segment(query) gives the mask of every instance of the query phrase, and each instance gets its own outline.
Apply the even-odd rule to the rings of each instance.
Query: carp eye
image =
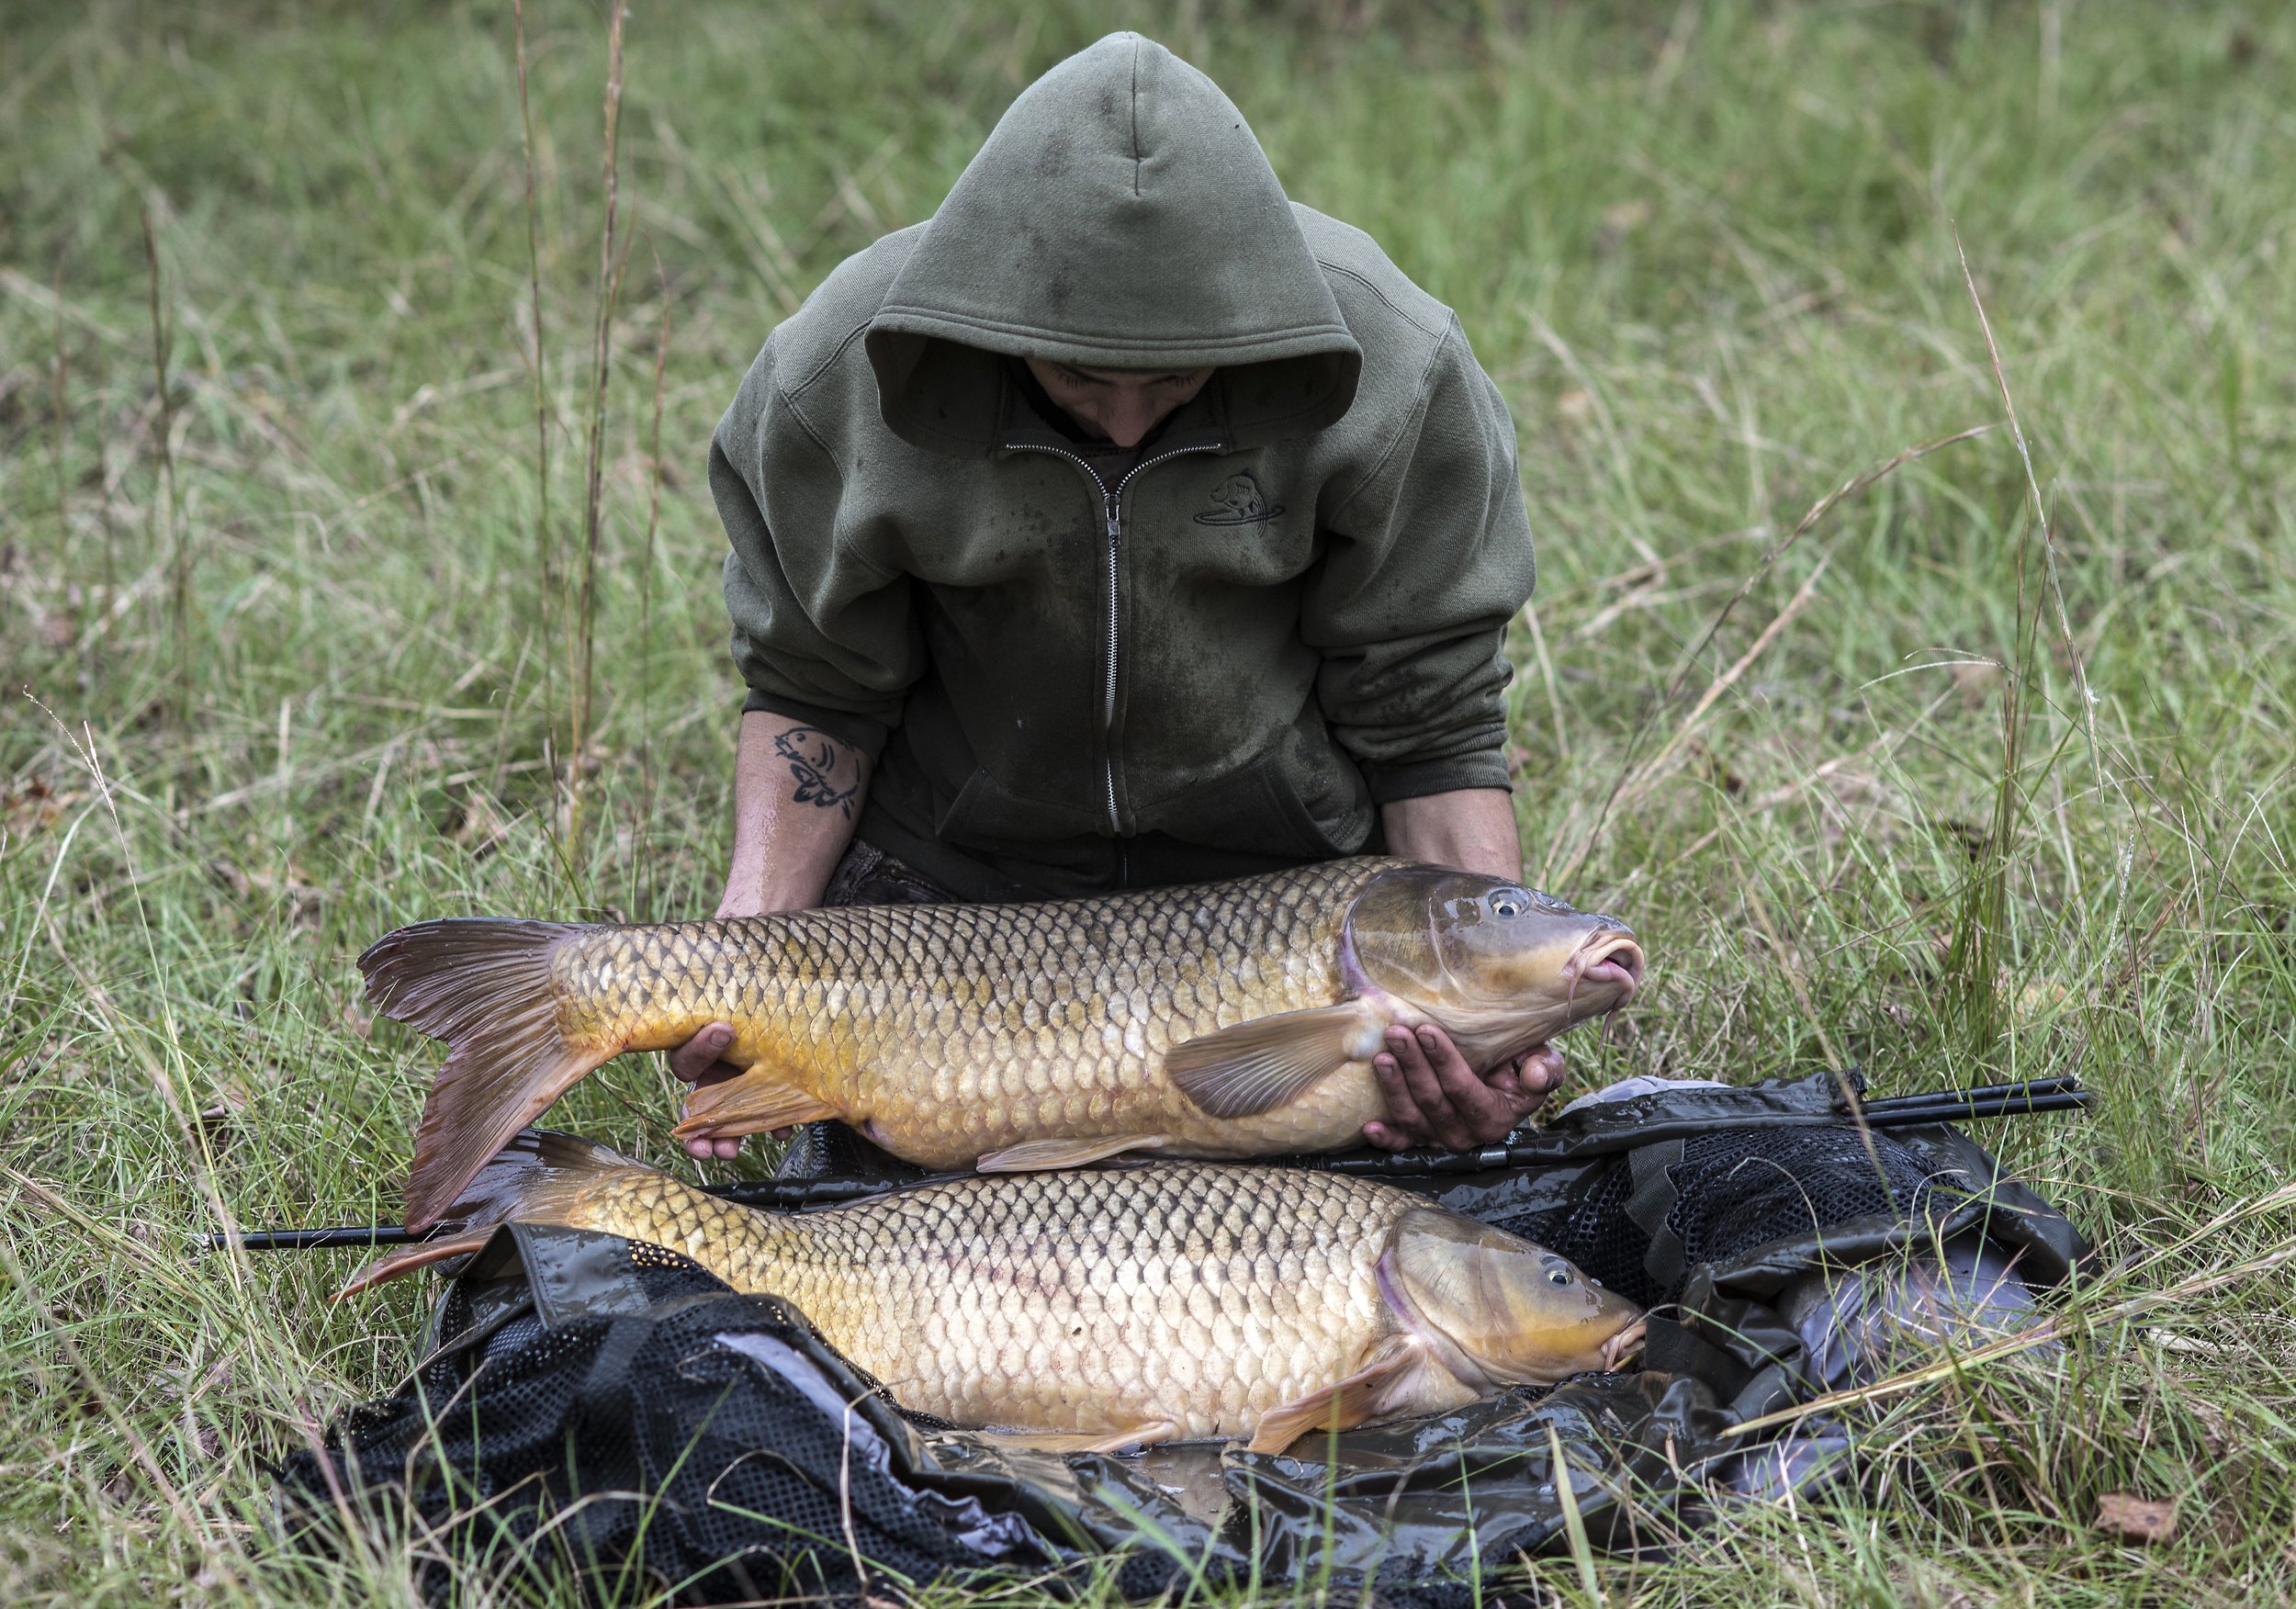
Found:
[[[1559,1287],[1568,1287],[1571,1282],[1570,1275],[1566,1268],[1558,1266],[1548,1269],[1548,1277],[1549,1282]]]
[[[1525,914],[1529,908],[1529,895],[1524,891],[1514,889],[1503,889],[1490,895],[1490,907],[1494,915],[1503,917],[1514,917]]]

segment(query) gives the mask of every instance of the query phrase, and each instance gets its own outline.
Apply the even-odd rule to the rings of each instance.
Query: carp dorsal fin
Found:
[[[1295,1099],[1319,1081],[1375,1052],[1378,1039],[1360,1004],[1351,1002],[1263,1018],[1188,1040],[1165,1050],[1163,1067],[1175,1085],[1206,1115],[1220,1119],[1245,1118],[1266,1112]]]
[[[976,1171],[986,1174],[1062,1170],[1084,1165],[1129,1151],[1158,1150],[1170,1143],[1169,1136],[1159,1134],[1138,1134],[1080,1140],[1047,1140],[1023,1142],[981,1155],[975,1162]]]
[[[1407,1337],[1393,1335],[1385,1341],[1363,1367],[1330,1386],[1267,1411],[1246,1447],[1251,1452],[1281,1453],[1301,1435],[1316,1432],[1345,1431],[1388,1412],[1411,1378],[1426,1361],[1424,1348]]]

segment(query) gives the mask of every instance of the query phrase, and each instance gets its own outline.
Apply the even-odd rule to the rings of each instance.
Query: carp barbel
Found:
[[[1254,1450],[1280,1451],[1302,1435],[1451,1409],[1505,1389],[1611,1367],[1641,1342],[1641,1311],[1548,1249],[1446,1210],[1399,1187],[1325,1173],[1162,1162],[1109,1171],[966,1176],[807,1213],[781,1213],[735,1205],[586,1141],[529,1130],[484,1168],[453,1210],[461,1231],[381,1258],[345,1287],[346,1296],[426,1265],[477,1250],[508,1220],[601,1231],[681,1252],[738,1292],[774,1294],[793,1303],[839,1354],[877,1378],[904,1407],[1049,1448],[1095,1450],[1201,1437],[1248,1438]]]
[[[1644,977],[1644,953],[1626,924],[1499,879],[1387,860],[1356,858],[1226,883],[1038,904],[863,906],[672,925],[575,925],[485,917],[425,922],[389,933],[359,957],[370,999],[380,1012],[450,1044],[421,1118],[405,1198],[410,1230],[432,1225],[486,1162],[580,1077],[623,1052],[671,1049],[715,1020],[737,1030],[723,1057],[747,1072],[694,1092],[678,1134],[731,1137],[830,1117],[852,1123],[885,1150],[927,1168],[1017,1171],[1075,1166],[1127,1152],[1237,1158],[1348,1148],[1385,1108],[1370,1064],[1390,1026],[1439,1025],[1472,1067],[1485,1071],[1632,998]]]

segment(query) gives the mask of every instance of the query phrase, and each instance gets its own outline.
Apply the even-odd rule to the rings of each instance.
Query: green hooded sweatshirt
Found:
[[[1247,873],[1379,847],[1377,804],[1458,788],[1504,787],[1503,633],[1534,585],[1510,413],[1448,309],[1418,289],[1364,233],[1289,201],[1241,114],[1210,80],[1149,39],[1119,33],[1061,63],[1019,96],[929,221],[892,234],[842,264],[765,344],[715,436],[709,478],[733,548],[724,571],[734,655],[757,708],[807,721],[876,758],[859,836],[969,899],[1061,895]],[[1219,370],[1119,477],[1104,478],[1026,377],[1025,355],[1096,367]]]

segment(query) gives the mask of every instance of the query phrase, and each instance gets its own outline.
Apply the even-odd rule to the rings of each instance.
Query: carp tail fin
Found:
[[[332,1300],[340,1302],[417,1269],[479,1251],[492,1236],[492,1228],[442,1236],[388,1253],[366,1266],[333,1294]]]
[[[369,999],[378,1012],[447,1042],[451,1050],[424,1103],[405,1192],[406,1228],[419,1232],[448,1216],[448,1206],[505,1145],[568,1087],[623,1047],[573,1042],[561,1028],[552,962],[561,944],[587,929],[579,926],[501,918],[458,918],[426,922],[398,929],[375,943],[358,958]]]
[[[339,1300],[418,1269],[480,1250],[501,1224],[514,1221],[581,1227],[582,1194],[607,1176],[622,1171],[651,1171],[606,1147],[563,1133],[529,1129],[519,1133],[478,1170],[438,1219],[456,1225],[450,1232],[391,1252],[366,1266],[335,1294]]]

